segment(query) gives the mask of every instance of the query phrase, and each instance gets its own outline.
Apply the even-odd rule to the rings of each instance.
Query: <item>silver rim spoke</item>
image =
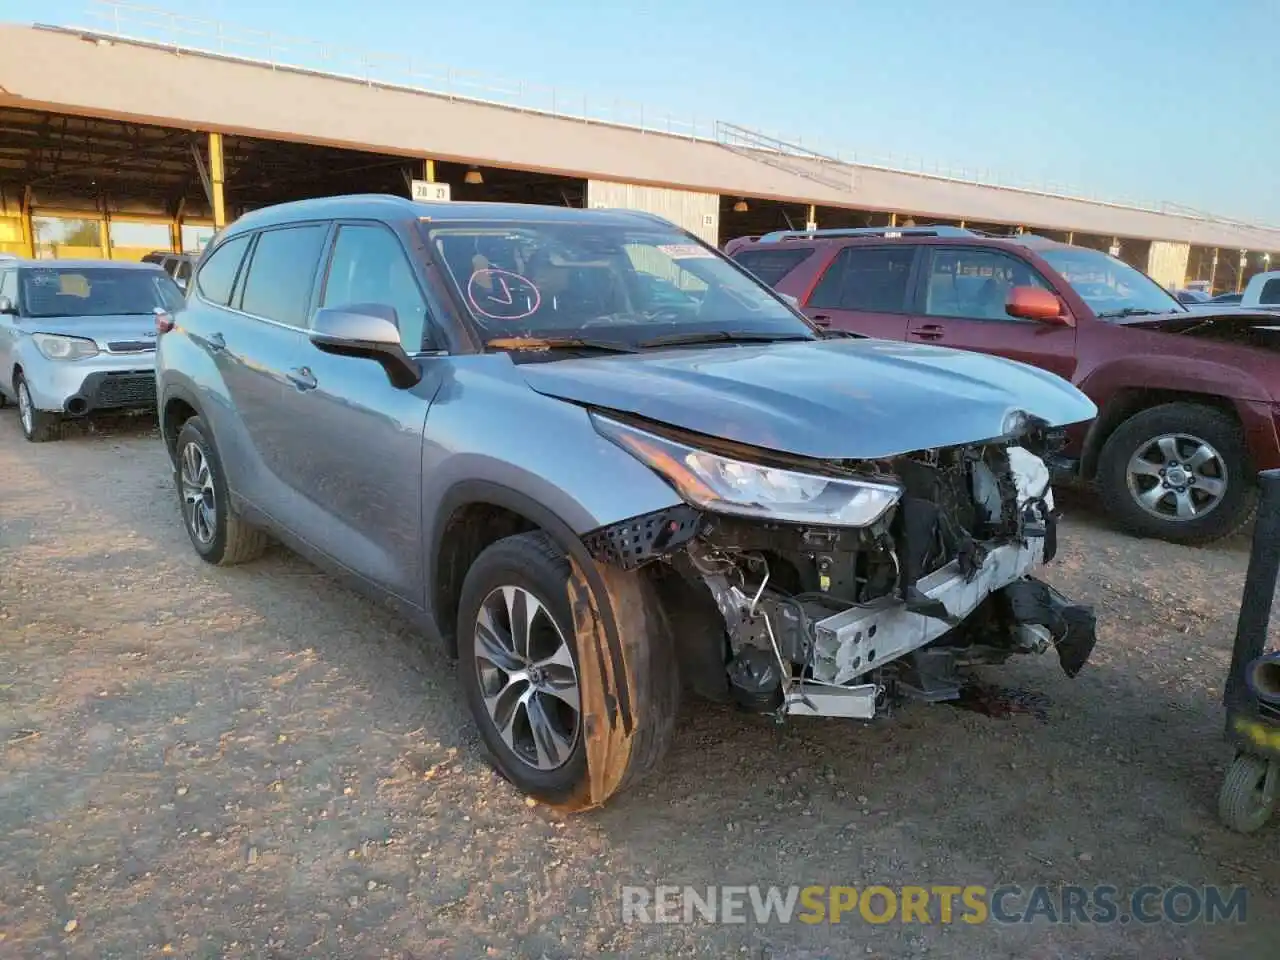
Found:
[[[1169,434],[1152,438],[1135,451],[1128,464],[1126,478],[1131,495],[1143,510],[1163,520],[1181,522],[1200,518],[1216,508],[1228,491],[1229,481],[1226,465],[1220,453],[1208,442],[1189,434]]]
[[[573,746],[573,740],[559,731],[546,711],[546,706],[540,693],[534,693],[525,700],[525,706],[532,738],[536,750],[537,764],[540,769],[553,769],[561,765],[566,761]]]
[[[566,764],[578,742],[581,717],[579,683],[569,643],[548,610],[535,595],[522,587],[504,586],[493,590],[482,603],[474,625],[474,660],[484,705],[496,732],[513,754],[527,765],[548,772]]]
[[[33,421],[32,402],[26,384],[22,383],[19,388],[18,393],[19,408],[21,421],[26,432],[30,433],[33,428]]]

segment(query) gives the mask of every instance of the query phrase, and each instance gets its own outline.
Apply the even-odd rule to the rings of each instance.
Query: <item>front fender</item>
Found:
[[[1078,385],[1100,408],[1119,391],[1125,389],[1146,389],[1210,395],[1237,401],[1272,402],[1271,393],[1261,381],[1249,371],[1216,359],[1173,355],[1144,355],[1122,357],[1099,364]]]

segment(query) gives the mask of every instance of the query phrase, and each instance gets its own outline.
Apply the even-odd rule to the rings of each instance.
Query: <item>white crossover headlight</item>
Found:
[[[99,352],[97,345],[92,339],[51,334],[36,333],[32,335],[33,342],[42,355],[51,360],[77,360],[96,356]]]
[[[687,502],[708,511],[784,521],[859,527],[870,525],[882,517],[902,496],[902,488],[894,484],[858,479],[830,477],[759,465],[697,449],[597,414],[591,415],[598,432],[622,447],[667,479]]]

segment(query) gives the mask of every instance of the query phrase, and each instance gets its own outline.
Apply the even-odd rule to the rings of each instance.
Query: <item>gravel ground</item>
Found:
[[[242,569],[210,569],[188,549],[154,422],[117,423],[46,446],[23,443],[12,409],[0,412],[0,957],[540,958],[725,956],[803,960],[832,957],[1115,958],[1273,958],[1280,933],[1280,825],[1247,839],[1218,825],[1214,805],[1228,753],[1221,739],[1220,696],[1248,547],[1243,539],[1199,551],[1131,539],[1111,530],[1082,496],[1068,497],[1063,554],[1047,571],[1056,587],[1098,607],[1101,642],[1090,667],[1070,682],[1049,656],[984,671],[982,681],[1020,691],[1036,709],[995,716],[945,706],[913,708],[877,725],[808,720],[781,727],[699,704],[686,705],[675,747],[659,776],[600,811],[565,820],[527,804],[482,762],[447,660],[398,621],[281,549]],[[1246,884],[1250,892],[1246,924],[867,924],[623,924],[622,884],[1002,884]]]

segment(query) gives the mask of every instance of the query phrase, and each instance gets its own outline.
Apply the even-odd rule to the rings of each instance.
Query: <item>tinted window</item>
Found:
[[[1266,280],[1260,293],[1259,302],[1262,304],[1276,304],[1280,303],[1280,278]]]
[[[229,302],[236,275],[247,248],[249,237],[245,235],[232,238],[220,245],[202,265],[197,278],[197,286],[201,295],[211,302],[224,306]]]
[[[327,231],[327,225],[312,224],[265,231],[260,234],[249,265],[247,278],[243,285],[241,308],[246,313],[299,327],[306,325],[309,302],[323,244]]]
[[[904,312],[910,272],[916,249],[912,245],[875,248],[845,247],[828,268],[806,306],[879,312]]]
[[[11,301],[16,303],[17,284],[16,283],[16,271],[12,270],[0,271],[0,296],[8,297]]]
[[[931,252],[931,264],[926,283],[924,313],[934,316],[1018,322],[1005,311],[1008,294],[1013,287],[1029,285],[1050,289],[1043,278],[1025,262],[1014,256],[993,250],[938,248]]]
[[[408,353],[421,351],[426,320],[426,305],[410,264],[397,237],[384,226],[341,226],[337,237],[321,304],[330,307],[367,303],[375,303],[393,307],[396,311],[403,347]]]
[[[735,254],[733,259],[770,286],[774,286],[814,252],[812,248],[789,248],[785,249],[748,249]]]
[[[178,264],[174,273],[175,279],[181,282],[185,282],[189,280],[192,269],[192,264],[190,260],[181,260]]]

